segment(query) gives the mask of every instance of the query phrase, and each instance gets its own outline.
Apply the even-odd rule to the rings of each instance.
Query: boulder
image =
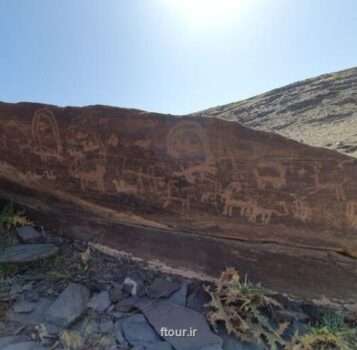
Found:
[[[86,311],[89,298],[89,293],[88,289],[84,286],[77,284],[71,283],[58,297],[48,310],[46,316],[47,321],[56,325],[64,328],[69,326],[75,321]]]
[[[313,147],[293,141],[276,134],[249,129],[238,124],[213,118],[177,117],[135,110],[101,106],[82,107],[60,107],[31,103],[0,103],[0,197],[14,200],[20,205],[29,207],[34,220],[48,225],[72,238],[87,239],[130,253],[139,258],[216,277],[228,266],[238,267],[243,275],[248,274],[251,279],[273,289],[304,297],[314,298],[324,295],[356,302],[357,278],[357,167],[356,160],[331,150]]]

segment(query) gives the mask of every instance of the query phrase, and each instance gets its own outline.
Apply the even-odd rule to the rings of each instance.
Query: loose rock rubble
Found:
[[[0,290],[0,350],[122,350],[126,349],[145,350],[215,350],[264,349],[260,346],[244,342],[227,333],[223,328],[212,329],[206,319],[206,304],[211,300],[202,287],[202,282],[166,274],[149,268],[144,263],[133,261],[126,257],[114,258],[89,247],[85,242],[71,241],[48,234],[41,233],[41,244],[36,240],[28,240],[23,237],[0,252],[0,260],[16,268],[2,271]],[[290,323],[285,336],[292,337],[296,331],[302,330],[308,320],[318,316],[319,309],[312,304],[292,301],[285,296],[277,295],[277,299],[286,305],[286,309],[280,311],[278,316]],[[33,228],[24,230],[32,237],[37,236]],[[17,234],[22,235],[23,230],[17,230]]]

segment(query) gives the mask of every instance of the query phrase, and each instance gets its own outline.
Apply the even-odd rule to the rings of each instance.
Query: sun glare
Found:
[[[181,17],[191,25],[194,25],[198,27],[214,26],[216,24],[220,24],[223,22],[228,21],[236,17],[238,14],[242,4],[242,0],[166,0],[166,3]]]

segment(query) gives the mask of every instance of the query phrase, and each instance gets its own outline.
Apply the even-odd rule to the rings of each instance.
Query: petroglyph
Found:
[[[181,165],[181,169],[180,171],[176,171],[172,174],[179,177],[182,176],[186,179],[187,183],[188,182],[191,184],[195,184],[197,180],[203,181],[207,180],[208,176],[215,176],[216,174],[216,168],[214,165],[206,163],[201,163],[203,164],[194,165],[184,168]]]
[[[132,185],[126,182],[125,180],[121,179],[117,180],[115,179],[111,181],[114,184],[116,192],[118,193],[133,194],[138,194],[138,190],[137,186]]]
[[[306,201],[299,199],[294,199],[292,209],[293,217],[305,223],[311,220],[312,218],[312,210]]]
[[[43,108],[35,112],[32,121],[32,136],[34,144],[34,152],[40,156],[42,161],[47,161],[48,159],[55,158],[58,160],[62,160],[63,147],[58,126],[56,119],[52,111],[47,108]]]
[[[81,190],[84,191],[91,188],[94,184],[96,190],[101,192],[105,192],[105,186],[104,179],[106,172],[106,167],[104,163],[99,160],[95,161],[93,165],[92,162],[84,161],[79,161],[78,167],[75,167],[70,170],[71,175],[75,178],[79,179],[80,183]]]
[[[180,123],[170,130],[167,136],[166,145],[168,154],[175,159],[189,161],[198,161],[202,163],[211,163],[212,159],[212,156],[210,151],[208,138],[204,129],[198,123],[185,121]]]
[[[180,207],[180,211],[182,215],[186,215],[187,213],[190,209],[190,197],[188,196],[185,198],[180,197],[174,194],[176,188],[177,180],[170,180],[167,185],[167,193],[164,201],[162,207],[164,208],[168,208],[178,203]]]
[[[345,182],[344,178],[341,178],[340,181],[328,182],[321,182],[320,179],[322,165],[320,164],[314,164],[313,181],[314,179],[314,188],[316,193],[322,191],[327,190],[335,193],[336,199],[338,201],[345,201],[346,197],[344,189],[344,182]]]
[[[146,173],[141,169],[137,171],[137,170],[124,169],[123,172],[123,176],[125,177],[129,177],[136,185],[137,191],[138,193],[142,193],[151,192],[156,193],[160,192],[160,188],[165,184],[164,178],[152,175],[150,173]]]
[[[356,228],[357,228],[357,201],[353,200],[349,201],[348,200],[346,207],[346,216],[347,222],[351,227]]]
[[[259,190],[264,190],[268,188],[277,189],[281,189],[287,185],[286,175],[287,169],[285,166],[277,162],[261,162],[253,171],[257,185]]]

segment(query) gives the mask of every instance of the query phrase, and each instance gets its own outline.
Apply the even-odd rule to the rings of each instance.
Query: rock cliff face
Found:
[[[69,235],[94,240],[129,252],[146,259],[158,259],[165,263],[215,275],[227,266],[235,266],[252,277],[274,288],[309,296],[324,295],[354,299],[357,285],[357,234],[357,161],[336,152],[304,145],[274,134],[248,129],[238,124],[216,119],[191,117],[177,118],[134,110],[97,106],[81,108],[66,108],[30,103],[10,104],[0,103],[0,197],[10,198],[28,207],[39,217],[57,230]]]
[[[244,125],[261,130],[272,131],[306,144],[334,149],[352,156],[357,157],[357,67],[343,71],[324,75],[292,84],[243,101],[213,108],[194,114],[195,116],[214,117],[232,121],[237,121]]]

